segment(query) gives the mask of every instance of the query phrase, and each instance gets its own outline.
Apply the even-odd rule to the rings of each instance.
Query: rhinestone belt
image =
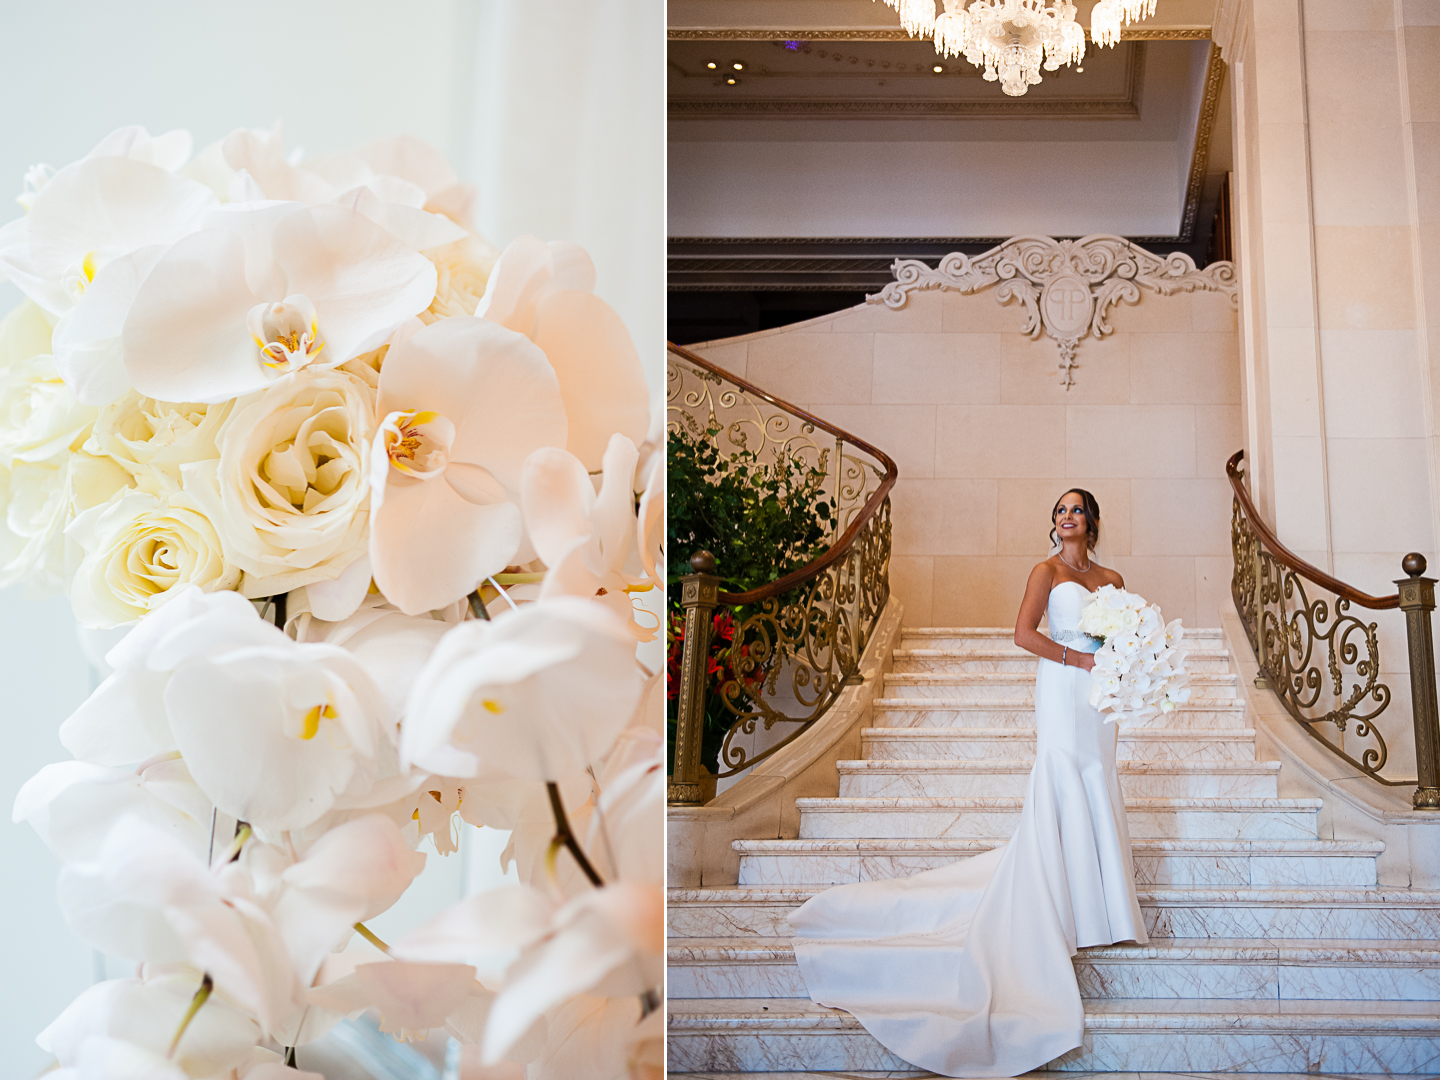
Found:
[[[1097,647],[1103,643],[1103,639],[1076,631],[1061,631],[1051,631],[1050,636],[1052,640],[1063,644],[1092,644]]]

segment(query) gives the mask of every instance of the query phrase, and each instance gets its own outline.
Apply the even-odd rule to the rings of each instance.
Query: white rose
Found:
[[[109,460],[80,451],[57,460],[38,463],[18,461],[10,468],[0,467],[0,588],[25,579],[31,585],[45,591],[64,590],[83,555],[78,545],[64,531],[77,513],[106,501],[127,484],[127,475]]]
[[[50,320],[39,306],[32,301],[25,300],[0,320],[0,369],[7,368],[23,360],[51,351],[52,326]]]
[[[317,581],[332,580],[367,549],[369,450],[375,428],[374,393],[359,377],[340,371],[303,371],[277,381],[267,389],[236,401],[219,437],[220,458],[184,468],[184,485],[219,529],[228,562],[245,572],[239,589],[247,597],[274,595]]]
[[[162,402],[131,391],[116,401],[100,408],[87,449],[107,455],[135,478],[141,487],[150,487],[157,483],[167,491],[180,487],[182,465],[218,458],[217,436],[232,407],[232,401],[216,405]]]
[[[78,402],[62,380],[50,355],[41,354],[15,363],[0,374],[0,460],[9,465],[15,461],[40,462],[54,458],[82,444],[96,416],[96,410]]]
[[[177,589],[192,583],[205,591],[234,588],[240,581],[240,570],[225,564],[218,532],[187,494],[179,491],[165,498],[134,489],[80,514],[66,532],[86,551],[71,586],[71,600],[77,620],[86,627],[101,628],[132,622],[165,603]]]

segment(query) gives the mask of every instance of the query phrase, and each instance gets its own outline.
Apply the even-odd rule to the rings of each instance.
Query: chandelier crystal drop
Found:
[[[1040,70],[1052,71],[1084,59],[1087,35],[1076,19],[1076,6],[1069,0],[970,0],[944,0],[944,12],[937,17],[935,0],[884,0],[900,14],[902,26],[910,36],[933,35],[937,53],[950,57],[963,55],[970,64],[983,68],[986,81],[999,81],[1004,94],[1019,97],[1041,81]],[[1121,27],[1154,14],[1156,0],[1099,0],[1091,14],[1091,37],[1097,45],[1112,46],[1120,40]]]

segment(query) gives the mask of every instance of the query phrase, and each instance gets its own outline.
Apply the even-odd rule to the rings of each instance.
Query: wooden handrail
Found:
[[[1396,609],[1400,606],[1399,594],[1377,597],[1360,591],[1328,574],[1299,557],[1282,544],[1259,515],[1242,480],[1244,475],[1240,468],[1240,462],[1244,455],[1243,449],[1233,454],[1227,462],[1226,472],[1236,498],[1239,502],[1251,527],[1260,537],[1268,551],[1281,563],[1308,580],[1341,598],[1372,610]]]
[[[896,481],[898,470],[893,460],[881,450],[829,422],[775,396],[684,348],[667,341],[667,348],[685,360],[742,388],[746,393],[763,400],[861,449],[883,464],[886,470],[881,482],[845,531],[824,553],[801,568],[758,588],[738,593],[718,592],[718,602],[730,605],[748,605],[758,603],[785,592],[816,576],[849,552],[864,524],[877,513]]]

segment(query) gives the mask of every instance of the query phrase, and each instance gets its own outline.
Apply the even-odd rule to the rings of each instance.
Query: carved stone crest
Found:
[[[1109,310],[1121,302],[1138,303],[1142,289],[1163,295],[1194,291],[1217,291],[1226,294],[1232,306],[1239,305],[1234,263],[1216,261],[1200,271],[1188,255],[1178,252],[1161,257],[1115,235],[1097,234],[1076,240],[1057,240],[1047,237],[1016,237],[974,258],[956,252],[946,256],[933,268],[919,260],[897,260],[892,267],[896,279],[879,293],[867,296],[867,302],[902,309],[912,291],[940,288],[969,293],[994,285],[999,303],[1019,302],[1026,312],[1022,331],[1035,339],[1043,333],[1057,342],[1062,386],[1073,386],[1078,344],[1088,334],[1100,338],[1114,331],[1109,322]]]

